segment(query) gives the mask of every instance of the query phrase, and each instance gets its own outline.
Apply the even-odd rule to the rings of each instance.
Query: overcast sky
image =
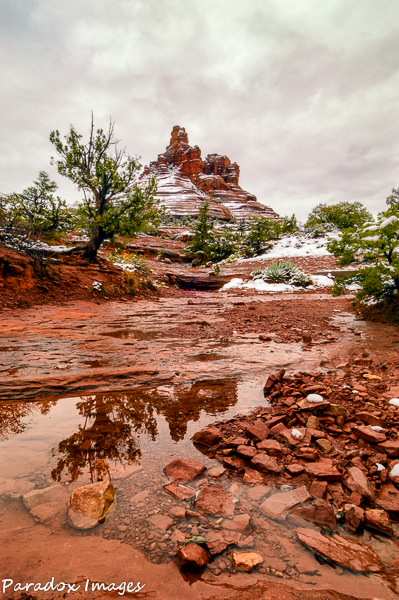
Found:
[[[0,41],[1,107],[0,114],[1,192],[22,191],[45,169],[60,185],[60,195],[71,201],[81,198],[71,183],[59,177],[49,158],[55,153],[48,136],[54,128],[66,135],[70,122],[87,137],[92,109],[96,125],[106,128],[111,116],[117,134],[131,155],[140,155],[143,165],[153,160],[167,147],[173,125],[185,126],[191,145],[200,145],[203,157],[214,152],[226,155],[241,166],[240,185],[282,215],[296,213],[302,220],[318,202],[361,201],[374,213],[385,208],[385,198],[399,183],[398,161],[399,149],[399,1],[393,0],[0,0]]]

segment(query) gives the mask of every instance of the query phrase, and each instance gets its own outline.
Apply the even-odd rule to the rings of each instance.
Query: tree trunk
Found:
[[[102,228],[102,227],[95,223],[92,230],[90,239],[87,245],[83,255],[92,263],[97,263],[97,254],[98,250],[103,242],[105,238],[105,233]]]

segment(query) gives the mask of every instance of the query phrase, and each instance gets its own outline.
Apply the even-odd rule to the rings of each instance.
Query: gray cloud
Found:
[[[79,197],[71,184],[61,180],[49,163],[53,149],[47,138],[53,128],[65,135],[71,122],[83,135],[88,131],[91,109],[99,126],[106,127],[110,117],[116,122],[116,133],[131,154],[141,154],[143,164],[155,159],[168,143],[171,130],[174,124],[185,126],[191,143],[200,145],[204,155],[213,151],[226,154],[241,165],[241,185],[282,214],[297,213],[302,219],[316,203],[359,199],[375,212],[384,208],[384,200],[397,181],[399,125],[396,118],[399,83],[399,5],[388,0],[353,0],[350,4],[341,0],[253,0],[249,3],[242,0],[122,0],[116,3],[111,0],[0,0],[1,120],[1,191],[19,190],[29,185],[43,168],[60,183],[60,193],[71,201]]]

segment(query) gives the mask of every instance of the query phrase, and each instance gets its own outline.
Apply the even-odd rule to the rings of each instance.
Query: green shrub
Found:
[[[235,230],[223,224],[220,229],[215,229],[209,215],[209,202],[205,202],[200,209],[198,222],[194,230],[194,237],[185,249],[190,254],[194,257],[193,265],[198,265],[203,264],[209,261],[217,262],[225,259],[237,251],[239,238]]]
[[[280,238],[282,227],[280,221],[274,221],[265,217],[256,217],[248,220],[249,229],[242,237],[242,246],[246,257],[256,256],[266,251],[273,246],[267,242]]]
[[[388,209],[379,213],[377,222],[365,223],[355,230],[344,230],[339,240],[332,240],[327,247],[339,260],[340,265],[344,266],[354,263],[360,266],[356,279],[362,289],[356,295],[361,301],[366,299],[375,301],[390,300],[399,295],[399,190],[394,189],[391,196],[387,198]]]
[[[284,217],[284,222],[282,226],[282,232],[285,233],[295,234],[298,229],[298,222],[296,217],[294,213],[291,217]]]
[[[305,224],[305,228],[319,231],[321,226],[327,232],[331,226],[336,227],[341,230],[345,230],[359,226],[372,219],[372,216],[366,208],[359,202],[341,202],[329,206],[324,203],[319,204],[311,211]]]

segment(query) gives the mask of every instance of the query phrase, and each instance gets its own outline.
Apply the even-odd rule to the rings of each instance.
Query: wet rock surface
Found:
[[[114,444],[113,413],[124,416],[129,407],[137,425],[142,420],[154,437],[158,436],[152,420],[155,413],[170,433],[171,444],[162,442],[142,454],[129,446],[133,456],[145,466],[138,469],[115,465],[115,482],[119,501],[112,518],[91,531],[73,530],[58,516],[57,535],[67,544],[71,540],[88,555],[88,541],[95,548],[122,548],[125,553],[132,549],[142,558],[129,558],[135,564],[147,559],[146,573],[162,572],[165,579],[178,571],[175,556],[182,544],[196,544],[213,555],[200,583],[203,597],[212,596],[211,586],[234,581],[244,599],[250,581],[252,598],[258,593],[253,583],[265,577],[272,579],[276,595],[282,581],[294,586],[336,589],[341,598],[346,591],[356,597],[357,591],[344,566],[340,572],[332,557],[323,563],[298,540],[291,519],[313,517],[306,521],[306,528],[323,535],[334,526],[334,513],[340,537],[370,547],[382,563],[394,572],[389,556],[397,553],[396,536],[397,487],[389,474],[397,458],[384,451],[384,442],[366,440],[354,432],[354,426],[379,424],[388,442],[395,442],[398,422],[396,409],[389,407],[387,397],[397,380],[398,370],[392,363],[383,368],[378,360],[358,365],[354,359],[334,357],[337,350],[331,342],[324,355],[316,353],[317,345],[308,350],[299,350],[299,360],[308,359],[306,370],[300,372],[289,366],[289,353],[277,356],[276,363],[286,367],[286,372],[276,378],[265,397],[258,395],[248,410],[235,411],[237,381],[232,385],[228,379],[188,386],[187,381],[195,372],[187,361],[188,373],[150,390],[110,395],[109,402],[102,393],[80,400],[83,414],[94,415],[86,436],[67,435],[63,448],[78,449],[90,456],[110,436],[110,447]],[[257,379],[261,391],[270,374],[278,374],[279,368],[269,368],[265,375],[265,361],[273,357],[279,345],[244,337],[239,341],[220,342],[229,354],[237,343],[235,374],[246,372]],[[233,498],[233,514],[227,517],[202,513],[196,505],[195,495],[216,482]],[[307,490],[306,501],[288,511],[290,515],[283,521],[269,518],[261,508],[262,503],[273,496],[289,494],[303,487]],[[182,457],[200,461],[207,468],[188,483],[170,483],[163,469],[173,459]],[[158,361],[159,341],[129,337],[107,337],[124,344],[130,361],[134,355],[150,361]],[[252,576],[235,568],[230,553],[250,551],[261,555],[264,561],[255,567],[252,580],[239,579]],[[371,598],[393,598],[398,594],[379,580],[376,570],[365,588]],[[276,460],[280,472],[257,471],[250,465],[256,451]],[[340,474],[339,480],[323,479],[307,472],[306,466],[313,463],[331,466]],[[348,485],[350,473],[357,475],[361,472],[375,493],[375,500]],[[212,429],[216,437],[201,449],[188,440],[204,429]],[[48,467],[42,469],[29,482],[36,490],[50,487]],[[215,374],[225,365],[199,360],[194,363],[200,377],[208,369]],[[26,342],[30,361],[43,359],[42,349],[29,346],[42,343],[33,339]],[[299,405],[311,393],[318,393],[326,399],[319,407]],[[189,356],[212,354],[214,347],[207,347],[204,335]],[[22,504],[21,527],[37,521]],[[17,499],[5,494],[0,500],[0,513],[4,503],[14,503],[12,510],[18,515]],[[264,440],[246,435],[249,428],[260,429],[263,425]],[[53,397],[36,405],[50,411],[58,404]],[[50,533],[55,528],[44,523],[47,549],[53,548]],[[162,344],[171,343],[176,355],[176,340],[183,340],[183,329],[172,341],[163,339]],[[317,440],[330,441],[331,449],[324,453]],[[7,539],[7,547],[14,550],[15,528]],[[73,342],[90,346],[90,336],[82,336]],[[202,302],[201,311],[208,310],[208,299],[199,296],[195,302]],[[188,498],[178,496],[182,488],[190,488]],[[364,341],[359,340],[358,356],[365,352]],[[241,316],[259,313],[248,307]],[[292,431],[297,429],[303,436],[298,441]],[[379,379],[365,379],[364,374],[377,375]],[[320,366],[321,355],[331,361]],[[193,324],[193,333],[202,330],[198,324]],[[174,594],[183,593],[176,584]],[[308,590],[304,598],[317,594]],[[207,406],[210,416],[202,418]],[[384,509],[378,502],[387,503],[389,508]],[[0,516],[7,523],[7,511]],[[164,353],[165,365],[171,354]],[[179,446],[185,437],[184,452]],[[145,428],[134,429],[144,435]],[[230,357],[226,369],[232,369]],[[71,485],[68,497],[77,484]],[[252,320],[247,327],[256,328]],[[25,540],[36,541],[25,534]],[[169,589],[163,597],[171,597]]]
[[[322,556],[346,568],[357,571],[374,572],[382,572],[384,568],[377,555],[370,548],[365,545],[351,540],[338,535],[328,537],[316,531],[308,529],[297,529],[297,535],[299,540],[305,545],[315,551]]]

